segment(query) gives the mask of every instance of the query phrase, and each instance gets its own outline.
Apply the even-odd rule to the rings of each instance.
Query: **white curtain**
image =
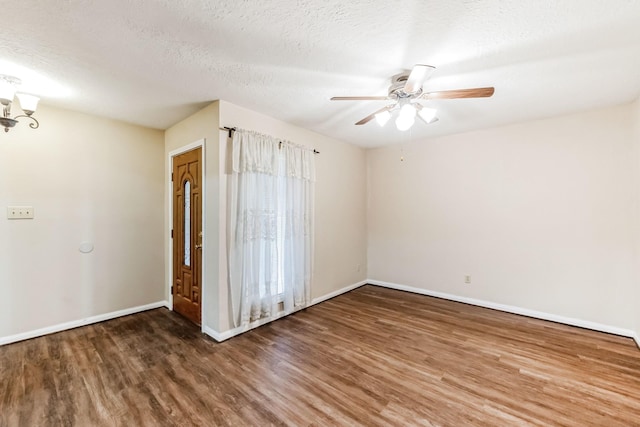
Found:
[[[310,301],[310,287],[312,264],[313,236],[313,184],[315,177],[313,152],[305,147],[254,132],[237,129],[233,135],[232,168],[229,203],[229,277],[235,326],[245,326],[256,320],[275,318],[280,314],[280,306],[286,314],[307,306]]]

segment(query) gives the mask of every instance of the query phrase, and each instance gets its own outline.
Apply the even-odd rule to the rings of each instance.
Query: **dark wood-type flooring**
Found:
[[[309,426],[345,425],[504,426],[538,425],[599,426],[640,426],[640,353],[633,340],[443,300],[366,285],[358,289],[219,344],[201,334],[197,327],[166,309],[158,309],[60,333],[0,347],[0,426],[87,426],[224,425],[255,426],[278,425]]]

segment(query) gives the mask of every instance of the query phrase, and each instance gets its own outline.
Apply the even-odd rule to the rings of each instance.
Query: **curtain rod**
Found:
[[[221,127],[218,129],[228,131],[228,137],[231,138],[232,138],[233,132],[237,131],[235,127],[228,127],[224,126],[226,127]],[[313,153],[316,154],[320,154],[320,152],[315,149],[313,149]],[[280,146],[282,144],[281,140],[280,142]]]

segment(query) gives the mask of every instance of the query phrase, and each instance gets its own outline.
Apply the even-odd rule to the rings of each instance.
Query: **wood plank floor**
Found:
[[[342,425],[505,426],[535,425],[598,426],[640,426],[640,353],[633,340],[433,298],[370,286],[366,286],[219,344],[203,336],[196,327],[166,309],[158,309],[44,337],[0,347],[0,426],[86,426],[225,425],[254,426],[277,425],[310,426]]]

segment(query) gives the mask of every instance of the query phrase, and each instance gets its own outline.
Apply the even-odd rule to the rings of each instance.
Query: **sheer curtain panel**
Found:
[[[255,132],[238,129],[233,133],[232,170],[229,203],[229,278],[235,326],[245,326],[254,321],[273,318],[306,307],[310,300],[313,240],[313,185],[315,177],[313,152],[304,147]]]

